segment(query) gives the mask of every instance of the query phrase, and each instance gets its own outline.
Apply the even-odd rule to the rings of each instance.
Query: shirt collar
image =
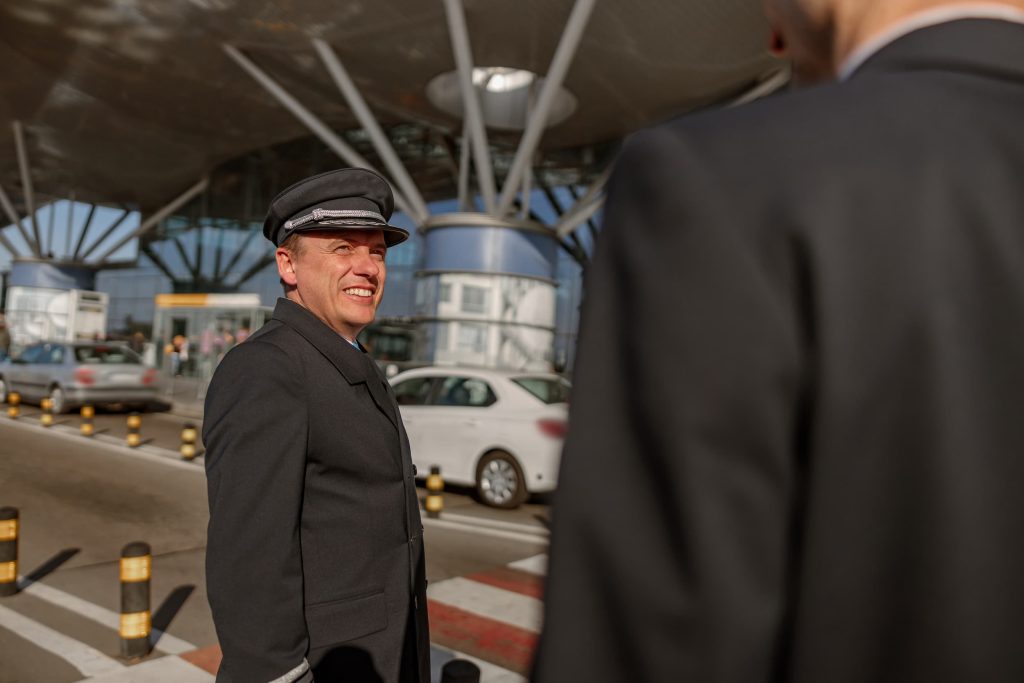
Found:
[[[839,81],[846,81],[869,59],[885,47],[906,35],[924,28],[962,19],[992,19],[1008,21],[1024,24],[1024,12],[1012,6],[999,3],[985,4],[956,4],[916,13],[868,40],[850,54],[840,66],[837,75]]]

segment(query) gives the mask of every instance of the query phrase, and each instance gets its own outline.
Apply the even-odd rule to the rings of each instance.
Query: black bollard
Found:
[[[443,496],[442,496],[444,485],[439,466],[431,466],[430,473],[426,481],[426,487],[428,491],[425,502],[425,508],[430,518],[438,518],[443,510]]]
[[[480,683],[481,672],[478,666],[470,661],[458,659],[453,659],[445,664],[442,669],[441,676],[441,683]]]
[[[17,591],[18,553],[19,513],[17,508],[3,506],[0,510],[0,597],[14,595]]]
[[[137,658],[147,655],[150,651],[151,616],[150,595],[150,586],[152,559],[150,546],[143,542],[133,542],[123,548],[120,561],[121,607],[119,635],[121,640],[121,655],[127,658]]]

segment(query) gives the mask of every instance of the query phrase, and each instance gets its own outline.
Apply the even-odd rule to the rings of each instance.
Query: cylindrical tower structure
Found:
[[[422,333],[418,358],[429,363],[526,370],[551,370],[555,327],[555,277],[558,243],[553,230],[535,222],[497,218],[477,213],[456,213],[433,216],[422,229],[424,240],[423,270],[419,274],[416,310]]]

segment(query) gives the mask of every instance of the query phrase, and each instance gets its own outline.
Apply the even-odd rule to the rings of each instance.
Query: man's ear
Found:
[[[275,255],[280,279],[287,285],[294,287],[297,283],[297,278],[295,272],[296,261],[293,255],[289,250],[279,247],[275,250]]]

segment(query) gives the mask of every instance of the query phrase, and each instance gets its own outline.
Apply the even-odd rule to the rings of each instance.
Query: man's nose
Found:
[[[380,263],[374,257],[369,250],[357,249],[353,266],[353,270],[355,274],[367,277],[376,277],[380,271]]]

